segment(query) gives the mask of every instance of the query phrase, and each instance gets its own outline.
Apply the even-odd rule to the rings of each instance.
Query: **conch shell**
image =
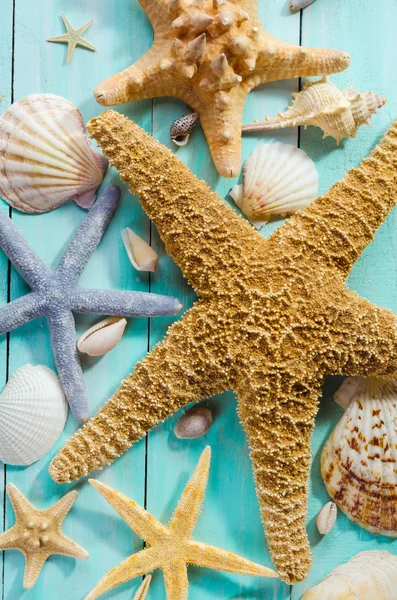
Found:
[[[77,343],[77,349],[81,352],[91,356],[102,356],[114,348],[120,341],[124,333],[127,323],[126,319],[121,317],[108,317],[87,330],[79,339]]]
[[[40,213],[52,210],[68,200],[73,200],[82,207],[89,209],[95,200],[96,191],[102,181],[108,165],[107,159],[95,151],[86,136],[82,115],[73,104],[58,96],[47,94],[39,94],[26,97],[13,105],[0,117],[0,196],[13,207],[21,211],[31,213]]]
[[[383,96],[369,92],[357,92],[353,87],[340,90],[325,77],[320,80],[312,82],[307,81],[301,92],[293,95],[294,100],[292,106],[285,112],[274,118],[243,125],[242,132],[248,132],[274,130],[283,128],[301,126],[306,127],[310,125],[318,127],[324,131],[323,138],[330,137],[336,138],[338,145],[343,138],[354,138],[359,127],[364,124],[370,125],[371,116],[376,113],[387,101]]]
[[[313,588],[305,593],[301,600],[396,600],[397,580],[397,557],[385,551],[364,551],[357,555],[348,562],[336,568],[321,582]]]
[[[351,394],[351,400],[345,412],[325,445],[321,459],[321,471],[328,493],[338,506],[350,519],[371,532],[393,537],[397,537],[397,381],[374,378],[355,378],[351,385],[344,383],[342,394]]]

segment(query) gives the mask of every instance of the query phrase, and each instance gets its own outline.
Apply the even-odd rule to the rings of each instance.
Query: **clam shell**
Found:
[[[358,554],[348,562],[336,568],[321,582],[303,595],[302,600],[395,600],[397,585],[397,557],[385,551],[366,551]]]
[[[294,146],[278,142],[271,144],[260,144],[244,163],[243,172],[243,186],[236,186],[230,190],[230,195],[241,210],[258,230],[273,215],[285,215],[292,214],[304,208],[317,197],[319,178],[314,164],[304,151]]]
[[[127,323],[126,319],[121,317],[108,317],[87,330],[79,339],[77,343],[77,349],[81,352],[91,356],[102,356],[114,348],[120,341],[124,333]]]
[[[107,159],[94,151],[86,136],[82,115],[73,104],[58,96],[47,94],[37,94],[25,98],[11,106],[0,118],[0,196],[15,208],[23,212],[38,213],[52,210],[71,198],[84,208],[90,208],[94,201],[97,188],[101,184],[108,164]]]
[[[174,431],[176,437],[182,439],[194,439],[202,436],[209,430],[213,422],[213,417],[212,413],[208,408],[202,407],[194,407],[187,412],[180,418],[175,426]]]
[[[130,261],[136,270],[141,271],[147,271],[154,272],[156,268],[159,258],[156,252],[146,241],[141,238],[133,231],[128,227],[122,231],[122,239]]]
[[[0,395],[0,460],[9,465],[27,466],[37,461],[45,455],[56,442],[63,430],[66,422],[68,411],[68,406],[58,378],[51,370],[44,366],[33,366],[27,364],[16,371],[11,377]]]
[[[350,519],[371,532],[393,537],[397,537],[397,381],[370,378],[363,381],[357,388],[345,412],[325,445],[321,459],[321,471],[328,493],[338,506]]]

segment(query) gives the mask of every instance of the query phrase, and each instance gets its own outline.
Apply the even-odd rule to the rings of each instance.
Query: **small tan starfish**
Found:
[[[61,14],[67,33],[56,37],[50,38],[46,41],[57,43],[67,43],[68,47],[67,62],[69,63],[72,57],[77,46],[80,46],[95,52],[96,48],[90,43],[82,37],[85,32],[92,24],[93,20],[86,23],[81,27],[77,29],[74,29],[64,14]]]
[[[208,445],[203,452],[196,468],[181,497],[169,526],[165,527],[149,513],[126,496],[99,481],[92,479],[88,480],[117,511],[136,533],[147,542],[148,547],[131,556],[104,576],[84,600],[94,600],[106,592],[125,582],[159,568],[163,570],[167,595],[167,600],[186,600],[188,591],[187,565],[192,564],[217,570],[266,577],[279,577],[275,571],[224,550],[192,540],[191,536],[200,512],[208,479],[211,451]]]
[[[147,575],[142,582],[134,596],[133,600],[145,600],[147,596],[149,589],[152,577],[151,575]]]
[[[56,554],[68,556],[78,559],[88,559],[88,552],[64,535],[61,530],[62,523],[78,496],[77,492],[73,491],[65,495],[54,505],[47,509],[41,510],[35,508],[13,484],[9,483],[7,487],[7,492],[15,513],[16,522],[9,530],[0,535],[0,550],[16,549],[23,553],[25,558],[25,569],[23,587],[28,590],[33,587],[37,580],[44,564],[49,556]]]

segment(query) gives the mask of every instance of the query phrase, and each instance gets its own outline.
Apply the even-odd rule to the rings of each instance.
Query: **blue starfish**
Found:
[[[136,317],[148,317],[160,315],[174,315],[179,313],[182,306],[176,298],[146,293],[78,288],[77,282],[87,263],[103,236],[108,226],[120,199],[120,187],[111,184],[105,190],[91,209],[72,240],[55,271],[50,270],[28,244],[13,222],[4,212],[0,210],[0,246],[31,289],[31,293],[0,308],[0,334],[10,331],[38,317],[47,316],[54,358],[61,383],[73,414],[78,420],[84,421],[89,418],[88,406],[84,382],[76,345],[76,336],[73,312]]]

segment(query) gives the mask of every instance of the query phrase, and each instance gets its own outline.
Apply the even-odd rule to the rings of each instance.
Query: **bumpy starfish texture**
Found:
[[[188,596],[187,564],[191,564],[217,570],[256,576],[271,577],[278,577],[276,573],[270,569],[222,549],[192,540],[192,533],[200,513],[208,480],[211,452],[208,446],[203,452],[197,466],[180,499],[174,514],[168,527],[163,525],[144,509],[121,493],[96,480],[90,480],[91,484],[99,491],[136,533],[148,543],[148,547],[138,553],[131,556],[104,576],[91,592],[86,596],[85,600],[94,600],[106,592],[131,579],[158,569],[163,571],[167,596],[167,600],[186,600]]]
[[[120,199],[120,189],[112,184],[104,191],[90,211],[67,249],[56,270],[52,272],[30,247],[12,221],[4,211],[0,211],[0,246],[31,289],[31,293],[0,308],[0,335],[10,331],[38,317],[47,316],[54,358],[60,380],[73,414],[80,422],[89,419],[88,406],[84,382],[76,345],[76,335],[73,313],[89,313],[133,317],[145,317],[159,315],[174,315],[180,313],[181,305],[177,299],[170,297],[143,293],[108,290],[85,289],[77,287],[77,282],[87,263],[103,236],[108,226]]]
[[[217,170],[225,177],[238,176],[241,160],[241,130],[244,105],[247,96],[252,89],[267,82],[298,77],[330,74],[343,70],[349,65],[350,57],[345,53],[333,50],[313,49],[290,45],[271,36],[262,28],[257,15],[257,0],[138,0],[151,21],[154,31],[154,40],[152,48],[132,66],[102,83],[95,89],[95,97],[100,104],[108,106],[146,98],[165,96],[175,96],[187,102],[199,115]]]
[[[142,583],[139,587],[134,596],[133,600],[145,600],[147,596],[149,590],[152,577],[151,575],[147,575],[144,579]]]
[[[15,514],[16,522],[9,530],[0,535],[0,550],[16,549],[23,553],[25,560],[24,588],[29,589],[34,586],[47,559],[54,554],[63,555],[78,559],[87,559],[89,555],[87,551],[64,535],[61,530],[62,523],[79,495],[74,491],[70,492],[63,497],[54,505],[47,509],[40,510],[33,506],[15,486],[9,483],[7,487],[7,492]]]
[[[64,14],[61,14],[67,32],[66,34],[47,39],[48,42],[57,43],[67,43],[68,45],[67,62],[69,63],[72,57],[77,46],[83,47],[92,51],[96,51],[96,48],[90,43],[82,37],[85,32],[92,24],[93,20],[89,21],[81,27],[75,30],[70,23]]]
[[[134,124],[112,110],[91,121],[88,128],[123,178],[140,198],[144,208],[156,225],[166,248],[200,296],[194,307],[169,329],[167,337],[144,358],[100,412],[69,441],[52,463],[51,474],[56,481],[69,481],[112,461],[160,422],[185,405],[232,388],[237,392],[240,419],[248,435],[261,512],[272,557],[284,581],[294,582],[305,578],[312,560],[306,530],[310,440],[325,374],[397,376],[397,328],[392,312],[377,307],[347,289],[344,283],[349,271],[393,206],[397,197],[397,123],[393,126],[373,154],[310,206],[290,219],[266,241],[245,220],[228,207],[203,181],[199,181],[183,163]]]

